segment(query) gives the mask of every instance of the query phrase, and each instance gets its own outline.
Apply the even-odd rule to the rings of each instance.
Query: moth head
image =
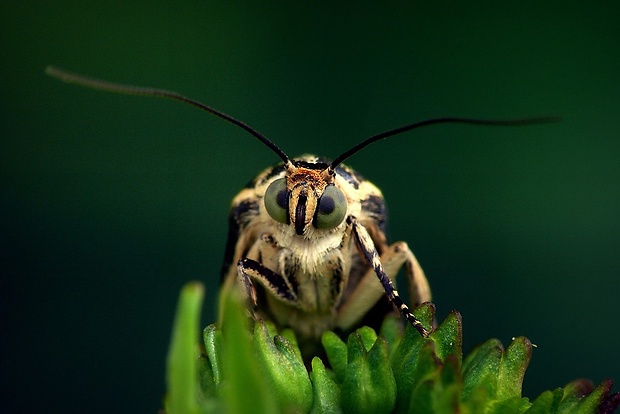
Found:
[[[306,233],[308,228],[312,226],[317,229],[329,230],[338,226],[344,221],[347,211],[347,200],[343,192],[335,185],[333,175],[327,174],[325,168],[313,168],[309,165],[302,166],[294,161],[290,161],[287,170],[286,176],[275,180],[268,186],[264,198],[265,207],[269,215],[276,221],[293,226],[296,234],[301,236]],[[320,167],[317,163],[314,167]]]

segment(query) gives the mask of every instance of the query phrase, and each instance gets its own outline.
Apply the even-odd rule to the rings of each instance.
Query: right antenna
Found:
[[[496,120],[478,119],[455,117],[442,117],[425,120],[406,125],[374,135],[366,139],[340,155],[333,160],[329,168],[333,171],[338,165],[351,156],[367,146],[377,141],[415,129],[431,125],[440,124],[466,124],[488,126],[521,126],[557,122],[561,121],[561,118],[556,116],[542,116],[508,120]]]

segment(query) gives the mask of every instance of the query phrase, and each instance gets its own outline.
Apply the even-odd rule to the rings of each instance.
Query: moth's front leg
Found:
[[[392,244],[389,248],[389,255],[383,263],[387,273],[394,278],[402,266],[404,266],[408,284],[410,300],[413,307],[416,307],[422,303],[431,301],[431,293],[429,284],[425,275],[418,261],[406,242],[400,241]]]
[[[256,289],[254,282],[257,282],[281,301],[295,307],[297,303],[297,297],[289,282],[281,275],[264,266],[257,261],[249,258],[241,258],[238,263],[238,278],[239,284],[243,287],[252,310],[255,311],[258,307],[258,301]]]
[[[430,334],[415,317],[409,308],[402,300],[388,275],[395,277],[399,269],[404,265],[409,280],[412,299],[416,305],[426,301],[430,300],[430,288],[422,270],[415,257],[404,241],[391,245],[380,257],[368,230],[353,217],[349,217],[348,221],[351,226],[351,233],[359,251],[371,267],[362,278],[352,294],[339,310],[338,327],[348,328],[355,324],[379,299],[385,293],[390,301],[395,305],[408,322],[416,328],[421,335],[426,337]],[[380,284],[375,283],[378,277]]]

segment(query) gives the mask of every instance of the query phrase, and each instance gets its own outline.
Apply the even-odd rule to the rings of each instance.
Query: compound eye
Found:
[[[268,213],[273,219],[281,223],[288,224],[288,193],[286,187],[286,178],[281,178],[272,182],[268,187],[265,194],[264,199],[265,206]]]
[[[345,196],[342,191],[332,185],[328,185],[325,189],[322,196],[319,200],[316,215],[316,227],[319,229],[331,229],[341,224],[345,217],[347,210],[347,201]]]

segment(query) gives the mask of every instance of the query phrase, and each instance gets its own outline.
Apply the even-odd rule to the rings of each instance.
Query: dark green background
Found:
[[[177,294],[183,283],[197,278],[207,285],[204,324],[213,321],[229,201],[253,175],[279,158],[243,131],[187,106],[164,101],[108,94],[67,85],[43,76],[47,63],[115,81],[177,90],[234,115],[268,135],[292,156],[308,152],[334,157],[367,136],[416,120],[443,115],[500,118],[559,113],[565,120],[559,124],[506,129],[440,125],[383,141],[349,159],[349,163],[381,188],[389,204],[391,239],[408,241],[428,274],[441,319],[453,308],[463,312],[466,352],[486,338],[497,337],[507,344],[512,336],[525,335],[537,344],[523,391],[529,398],[579,377],[620,379],[618,308],[620,225],[620,95],[619,8],[611,2],[537,2],[384,2],[341,5],[290,5],[285,2],[137,2],[117,7],[89,2],[38,2],[0,5],[1,63],[0,72],[1,145],[0,149],[1,213],[2,407],[9,412],[156,412],[164,391],[164,365]]]

